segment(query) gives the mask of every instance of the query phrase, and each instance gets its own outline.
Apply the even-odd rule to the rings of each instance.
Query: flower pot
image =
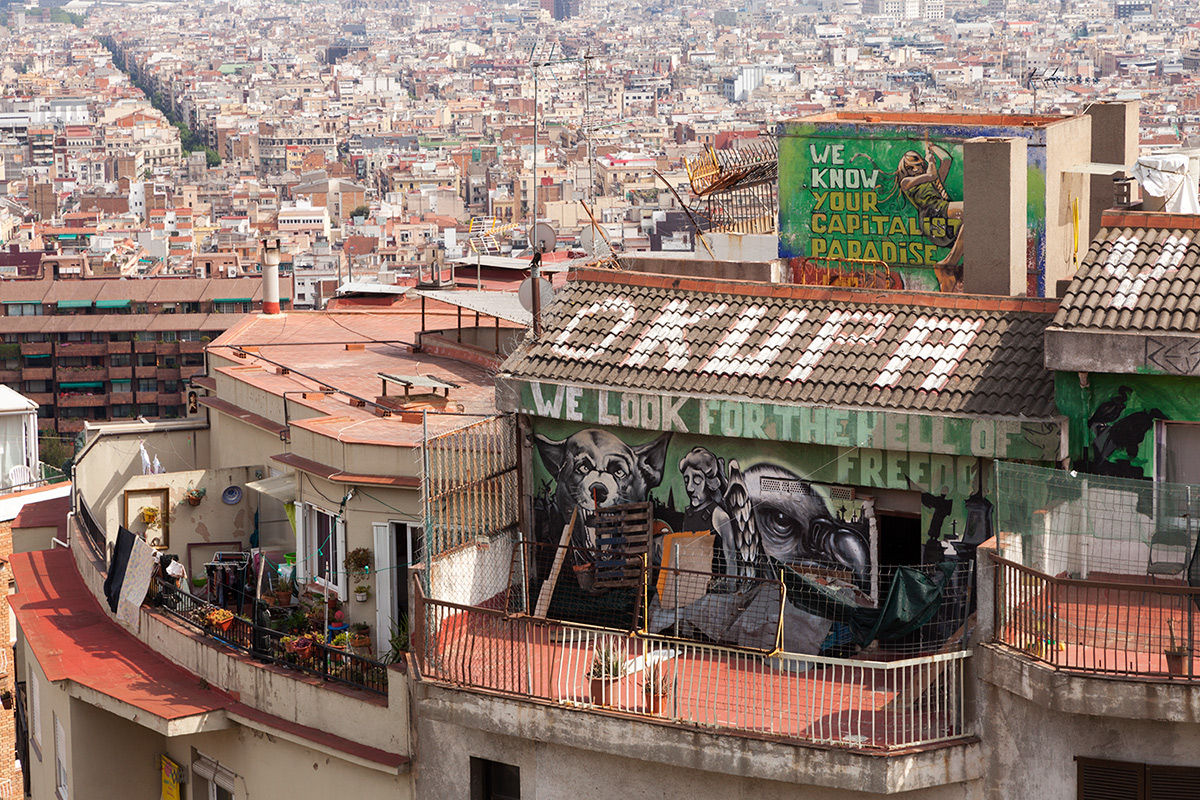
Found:
[[[3,708],[7,710],[13,708],[13,702],[14,704],[13,696],[10,694],[0,698],[0,704],[2,704]]]
[[[664,697],[664,695],[658,694],[645,694],[645,709],[646,713],[657,715],[660,714]]]
[[[275,600],[278,605],[286,605],[290,604],[292,595],[291,591],[277,591],[275,594]]]
[[[1167,651],[1164,653],[1167,665],[1168,673],[1172,676],[1177,676],[1181,677],[1186,674],[1185,663],[1186,651]]]
[[[355,592],[354,594],[356,602],[366,602],[368,598],[368,592]]]
[[[214,627],[219,631],[224,632],[228,630],[232,623],[233,619],[229,619],[214,623]]]
[[[607,705],[611,703],[614,698],[615,692],[615,685],[619,679],[613,678],[601,678],[591,677],[589,683],[589,692],[591,702],[595,705]]]
[[[199,505],[202,498],[198,496],[190,495],[186,495],[185,499],[189,505],[194,507]]]
[[[370,636],[367,634],[350,635],[349,641],[350,645],[357,648],[364,647],[369,647],[370,643]]]
[[[589,593],[593,590],[595,579],[595,573],[592,564],[581,564],[571,566],[581,590]]]

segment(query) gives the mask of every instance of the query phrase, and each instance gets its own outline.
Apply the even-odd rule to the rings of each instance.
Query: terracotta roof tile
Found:
[[[587,271],[564,287],[543,316],[544,335],[536,342],[528,338],[505,363],[504,370],[517,378],[691,394],[731,396],[790,403],[923,410],[955,414],[1053,416],[1053,378],[1043,365],[1043,333],[1055,307],[1051,303],[998,298],[933,296],[783,285],[683,279],[662,280],[663,276]]]
[[[1196,231],[1122,227],[1102,229],[1093,241],[1065,294],[1053,323],[1055,328],[1131,331],[1195,332],[1200,306],[1197,285],[1200,278],[1200,246]]]

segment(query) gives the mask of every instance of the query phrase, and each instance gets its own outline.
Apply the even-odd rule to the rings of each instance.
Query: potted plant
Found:
[[[312,654],[314,647],[314,638],[309,634],[301,634],[293,639],[288,645],[290,652],[301,658],[307,658]]]
[[[344,560],[344,565],[351,575],[364,575],[369,569],[372,562],[372,553],[368,548],[361,547],[350,550],[347,554]]]
[[[202,499],[206,494],[206,488],[195,488],[193,487],[188,489],[185,495],[185,499],[188,504],[192,506],[198,506]]]
[[[13,695],[12,691],[8,689],[4,689],[0,694],[0,704],[2,704],[4,709],[13,709]]]
[[[293,592],[293,587],[291,579],[283,578],[277,585],[275,592],[275,600],[277,605],[289,605]]]
[[[1168,672],[1172,676],[1182,676],[1186,673],[1184,660],[1189,656],[1188,648],[1182,644],[1177,644],[1174,633],[1172,620],[1168,620],[1168,625],[1170,641],[1169,647],[1164,651]]]
[[[351,625],[349,641],[351,646],[358,648],[370,647],[369,625],[365,623],[359,622]]]
[[[645,710],[651,714],[660,714],[663,699],[669,693],[670,683],[668,676],[660,663],[656,662],[651,664],[646,668],[643,681],[643,689],[645,697]]]
[[[345,649],[349,642],[349,638],[346,632],[340,632],[332,639],[330,646],[336,649]]]
[[[209,611],[206,616],[206,620],[208,625],[223,632],[227,630],[230,626],[234,617],[233,613],[226,609],[222,608],[216,608]]]
[[[141,507],[139,514],[143,523],[148,527],[155,527],[160,520],[160,511],[157,507],[151,506]]]
[[[354,587],[354,594],[356,602],[367,602],[370,592],[370,587],[365,584],[359,584]]]
[[[611,686],[622,677],[624,669],[623,660],[612,646],[606,644],[596,648],[589,673],[589,694],[593,704],[601,705],[605,704],[611,694]]]

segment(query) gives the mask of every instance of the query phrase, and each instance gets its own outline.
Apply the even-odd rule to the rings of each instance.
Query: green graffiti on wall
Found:
[[[819,263],[847,261],[885,262],[902,270],[904,288],[954,290],[962,256],[962,144],[938,136],[918,141],[909,133],[884,128],[868,138],[845,138],[803,123],[789,126],[780,146],[780,257],[813,260]]]
[[[1069,451],[1076,468],[1093,473],[1123,477],[1148,478],[1153,476],[1155,459],[1154,435],[1155,423],[1160,420],[1200,421],[1200,402],[1197,398],[1194,379],[1164,376],[1090,374],[1087,386],[1081,386],[1077,373],[1057,373],[1056,378],[1056,401],[1059,409],[1069,420]]]

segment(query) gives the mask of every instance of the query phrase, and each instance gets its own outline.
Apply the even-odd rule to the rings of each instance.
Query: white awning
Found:
[[[294,501],[296,496],[296,483],[294,474],[287,474],[248,482],[245,487],[285,503]]]

